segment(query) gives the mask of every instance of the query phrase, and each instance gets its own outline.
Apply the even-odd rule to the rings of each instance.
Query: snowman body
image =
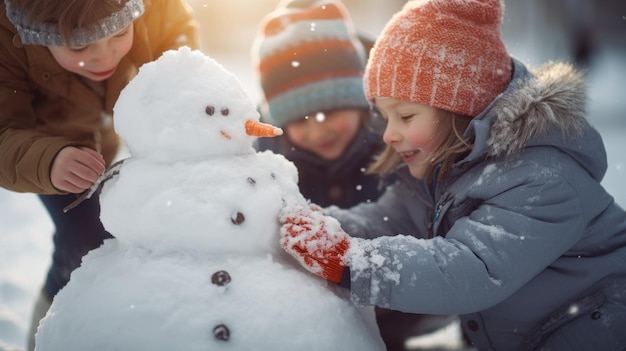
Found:
[[[276,215],[268,217],[267,213],[277,214],[284,202],[306,202],[297,192],[297,173],[295,167],[281,156],[267,151],[229,157],[216,157],[194,161],[180,161],[167,165],[148,159],[128,159],[120,170],[118,176],[104,186],[101,199],[102,206],[101,219],[106,228],[119,239],[158,250],[173,250],[186,249],[199,250],[213,254],[222,254],[226,252],[248,254],[263,253],[282,254],[276,235],[279,225]],[[135,180],[147,172],[153,174],[138,185]],[[149,198],[131,195],[135,193],[150,194]],[[124,220],[132,215],[132,224]],[[233,235],[240,239],[233,241]]]
[[[137,77],[123,90],[115,107],[115,127],[132,152],[119,169],[119,173],[104,184],[101,196],[101,219],[106,229],[115,237],[85,256],[81,266],[73,272],[69,283],[57,294],[47,315],[41,322],[36,335],[36,351],[97,350],[101,351],[170,350],[384,350],[372,308],[356,308],[350,301],[345,290],[305,271],[279,247],[279,211],[286,204],[307,204],[297,187],[297,169],[282,156],[268,151],[254,152],[246,121],[259,119],[256,109],[232,74],[200,52],[182,48],[164,53],[157,61],[142,66]]]
[[[40,326],[37,336],[37,350],[97,350],[101,351],[172,350],[203,351],[208,350],[383,350],[371,310],[354,308],[341,290],[331,288],[312,276],[266,257],[245,255],[214,256],[195,251],[181,251],[176,254],[162,255],[151,250],[111,238],[101,247],[89,253],[85,258],[82,266],[73,273],[71,282],[56,297],[49,315]],[[82,308],[63,308],[63,306],[85,306]]]

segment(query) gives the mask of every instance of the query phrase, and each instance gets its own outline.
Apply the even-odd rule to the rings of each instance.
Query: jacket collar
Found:
[[[467,137],[474,140],[474,148],[468,156],[456,165],[461,166],[487,158],[496,158],[509,157],[518,153],[527,146],[549,145],[560,148],[566,152],[588,160],[591,146],[596,146],[602,142],[599,136],[589,125],[585,117],[585,87],[582,73],[577,71],[570,64],[549,62],[532,71],[513,58],[513,78],[507,89],[480,114],[472,122],[465,133]],[[601,164],[587,164],[588,168],[602,167]],[[585,146],[581,141],[584,135],[590,147]]]

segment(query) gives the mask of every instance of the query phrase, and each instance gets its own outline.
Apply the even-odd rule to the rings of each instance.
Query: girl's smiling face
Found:
[[[391,98],[376,98],[375,105],[386,120],[387,124],[383,137],[384,142],[395,149],[409,168],[411,174],[418,179],[424,179],[426,176],[425,172],[428,164],[432,162],[431,155],[444,138],[445,134],[440,132],[440,117],[437,109],[430,106],[408,101]]]
[[[82,47],[48,46],[50,52],[60,66],[69,71],[77,74],[94,81],[102,81],[110,77],[115,71],[122,58],[129,52],[133,44],[133,23],[114,34]]]

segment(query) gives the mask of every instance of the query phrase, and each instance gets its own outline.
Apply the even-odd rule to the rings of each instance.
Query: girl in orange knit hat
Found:
[[[584,116],[585,89],[582,75],[567,63],[548,63],[532,71],[509,55],[501,38],[502,6],[501,0],[411,0],[388,22],[371,53],[364,76],[366,98],[381,112],[387,124],[383,137],[386,148],[369,171],[382,175],[394,173],[401,179],[376,201],[348,209],[287,207],[281,212],[281,245],[309,271],[349,289],[354,303],[381,306],[406,312],[460,315],[465,333],[479,350],[626,350],[626,234],[626,213],[600,185],[608,164],[601,137]]]

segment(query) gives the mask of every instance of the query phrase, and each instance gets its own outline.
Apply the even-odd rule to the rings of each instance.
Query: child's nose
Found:
[[[115,55],[114,54],[114,50],[107,45],[103,43],[98,43],[94,52],[94,58],[93,60],[99,64],[105,65],[111,63],[114,59]]]
[[[401,139],[401,134],[396,131],[395,129],[391,128],[389,124],[388,124],[383,134],[383,141],[387,144],[391,145],[391,144],[399,142]]]
[[[308,122],[309,135],[313,138],[311,139],[318,139],[324,136],[327,132],[326,128],[320,122],[313,120]]]

